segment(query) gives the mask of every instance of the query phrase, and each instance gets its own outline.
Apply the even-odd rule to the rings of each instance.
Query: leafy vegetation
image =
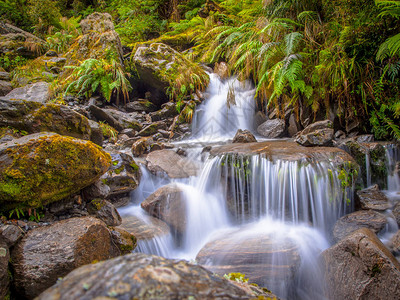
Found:
[[[83,1],[47,0],[43,1],[23,0],[0,0],[1,19],[11,20],[17,25],[47,39],[48,47],[64,53],[79,34],[78,21],[94,11],[107,12],[111,14],[123,44],[135,48],[140,42],[159,42],[166,43],[182,53],[188,61],[213,64],[222,61],[228,62],[230,73],[239,75],[240,79],[251,79],[256,85],[258,98],[269,110],[278,109],[278,116],[282,116],[286,108],[292,107],[298,116],[305,111],[311,111],[315,119],[320,119],[335,113],[342,128],[350,130],[357,124],[359,131],[372,131],[378,139],[400,138],[400,77],[400,1],[372,0],[365,1],[355,0],[314,0],[300,1],[268,0],[225,1],[195,0]],[[87,60],[83,66],[76,67],[68,87],[70,91],[85,95],[99,91],[108,101],[113,93],[125,95],[130,86],[122,79],[123,71],[117,68],[114,72],[104,72],[112,63],[99,60]],[[199,88],[206,85],[205,78],[190,78],[188,70],[176,70],[176,74],[164,74],[170,78],[169,96],[182,106],[182,99]],[[100,82],[98,77],[106,73],[108,78]],[[78,80],[77,75],[86,75],[86,79]],[[87,70],[90,63],[94,67],[94,71]],[[12,68],[16,62],[5,62]],[[189,107],[186,116],[190,119]]]

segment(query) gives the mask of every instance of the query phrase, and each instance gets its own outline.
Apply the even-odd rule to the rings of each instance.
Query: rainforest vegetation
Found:
[[[126,64],[126,70],[120,70],[115,63],[116,58],[110,55],[111,59],[86,61],[78,67],[71,68],[65,77],[53,83],[55,92],[65,91],[85,94],[98,91],[103,94],[106,100],[110,100],[112,91],[117,90],[126,96],[131,87],[124,77],[129,70],[129,54],[139,43],[158,41],[169,45],[183,54],[186,59],[211,65],[221,61],[227,62],[230,73],[253,81],[257,89],[257,99],[269,110],[277,109],[283,115],[287,106],[292,106],[297,115],[307,113],[318,119],[334,111],[338,116],[342,127],[346,128],[355,123],[365,132],[371,132],[379,139],[400,139],[400,1],[344,0],[247,0],[241,1],[172,0],[0,0],[0,18],[45,40],[45,46],[32,43],[31,47],[42,53],[50,49],[65,53],[74,43],[81,33],[79,21],[95,11],[110,13],[124,48]],[[1,54],[0,65],[4,70],[17,73],[26,72],[31,61],[20,56]],[[179,84],[179,93],[173,92],[169,93],[171,100],[179,101],[179,97],[194,89],[205,85],[200,77],[193,82]]]

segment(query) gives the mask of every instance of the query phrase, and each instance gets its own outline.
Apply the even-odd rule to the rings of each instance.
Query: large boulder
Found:
[[[400,264],[396,259],[377,237],[373,232],[368,229],[364,228],[356,231],[322,253],[322,263],[325,269],[326,295],[328,299],[336,300],[349,299],[400,299]]]
[[[50,97],[49,90],[50,84],[46,82],[36,82],[38,83],[29,84],[23,87],[14,89],[4,96],[0,98],[4,100],[20,100],[33,101],[43,103],[47,102]]]
[[[382,214],[372,210],[364,210],[358,211],[344,216],[339,219],[336,223],[333,230],[333,237],[336,242],[341,240],[351,233],[361,228],[367,228],[371,230],[376,233],[380,232],[384,228],[387,223],[386,217]]]
[[[330,120],[326,120],[313,123],[308,126],[303,130],[296,135],[295,140],[298,143],[304,146],[328,146],[332,145],[332,141],[334,133],[333,125]]]
[[[101,175],[107,171],[110,165],[110,156],[99,147],[91,142],[80,140],[51,133],[40,133],[26,136],[0,145],[0,199],[1,209],[9,210],[20,206],[35,208],[63,199],[70,195],[75,193],[95,182]]]
[[[80,61],[91,58],[97,59],[102,58],[106,58],[107,53],[111,52],[117,55],[117,60],[118,58],[122,64],[123,56],[122,45],[119,36],[115,30],[111,15],[107,13],[100,13],[96,12],[83,19],[80,23],[82,34],[71,48],[67,54],[68,62],[69,65],[76,64]]]
[[[255,233],[246,238],[237,238],[234,233],[220,239],[211,241],[204,246],[197,255],[196,259],[199,264],[203,264],[212,272],[222,275],[234,272],[239,272],[244,274],[248,277],[250,281],[263,286],[268,283],[272,286],[277,286],[284,281],[288,281],[293,280],[300,265],[300,261],[299,248],[288,239],[279,239],[279,241],[274,240],[273,235]]]
[[[0,126],[10,127],[30,133],[36,133],[44,131],[48,131],[72,137],[100,142],[102,141],[102,137],[98,137],[99,133],[95,130],[86,117],[63,105],[51,104],[42,104],[34,101],[14,100],[0,100]]]
[[[6,95],[12,91],[12,84],[9,82],[2,80],[0,80],[0,97]]]
[[[5,299],[6,295],[8,294],[9,282],[10,277],[9,276],[8,263],[9,265],[10,256],[9,249],[7,245],[2,239],[0,236],[0,299]]]
[[[149,44],[141,44],[136,47],[131,58],[137,71],[136,78],[132,79],[133,83],[134,92],[142,98],[146,98],[158,107],[167,102],[168,98],[166,91],[169,86],[173,86],[179,76],[185,76],[185,79],[196,77],[196,83],[206,87],[210,78],[205,71],[198,65],[191,62],[176,50],[162,43],[151,43]],[[189,90],[189,85],[185,87]]]
[[[186,231],[186,202],[184,201],[182,188],[175,184],[169,184],[162,187],[149,196],[146,200],[141,203],[141,207],[151,215],[160,219],[164,221],[179,233],[182,234]]]
[[[127,255],[107,261],[82,267],[72,272],[55,285],[39,296],[37,300],[58,299],[62,300],[73,299],[104,299],[111,296],[123,299],[132,299],[136,298],[145,299],[247,299],[254,298],[254,294],[247,292],[227,280],[213,274],[200,266],[191,264],[185,261],[173,260],[139,253]]]
[[[151,172],[155,174],[160,173],[165,173],[168,177],[173,178],[186,178],[192,176],[196,176],[198,172],[198,167],[196,163],[186,158],[182,157],[172,150],[161,150],[152,152],[146,157],[147,167]]]
[[[30,231],[26,235],[15,247],[12,253],[12,264],[14,272],[14,284],[18,293],[25,298],[32,299],[57,282],[58,278],[63,277],[73,270],[83,265],[111,258],[119,255],[119,249],[113,244],[110,233],[105,224],[101,221],[92,217],[84,217],[80,218],[73,218],[54,223],[53,225],[37,228]]]
[[[356,192],[357,197],[360,208],[366,210],[370,209],[380,211],[384,211],[392,207],[392,205],[387,197],[384,193],[380,191],[378,185],[375,185],[370,187]]]
[[[258,133],[264,137],[269,138],[279,138],[284,136],[286,128],[285,121],[281,119],[275,119],[271,120],[268,120],[258,126],[257,131]]]

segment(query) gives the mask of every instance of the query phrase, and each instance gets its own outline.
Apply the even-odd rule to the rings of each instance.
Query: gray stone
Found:
[[[59,277],[63,277],[76,268],[86,264],[111,258],[119,255],[119,251],[112,242],[109,231],[103,222],[93,217],[85,217],[81,218],[74,218],[58,222],[49,226],[41,227],[31,230],[15,247],[12,254],[12,263],[14,270],[14,284],[18,293],[22,296],[28,299],[33,299],[46,289],[56,283]]]
[[[8,94],[12,91],[12,84],[10,82],[6,81],[0,80],[0,96],[4,96]]]
[[[131,112],[152,112],[156,110],[157,109],[155,105],[149,101],[145,99],[139,99],[139,100],[127,103],[125,106],[126,111]]]
[[[49,88],[50,84],[46,82],[39,82],[30,84],[23,87],[14,89],[6,95],[0,98],[6,100],[20,100],[33,101],[43,103],[47,102],[50,96],[49,92]]]
[[[298,143],[304,146],[328,146],[332,145],[332,142],[334,134],[333,123],[329,120],[326,120],[313,123],[308,126],[303,130],[296,135],[295,140]]]
[[[23,234],[23,230],[19,227],[15,225],[8,224],[0,227],[0,240],[3,239],[5,243],[6,243],[8,248],[10,248],[15,245],[22,236]]]
[[[256,138],[254,136],[251,132],[247,130],[243,130],[239,129],[236,134],[232,142],[233,143],[248,143],[257,142]]]
[[[257,132],[264,137],[269,138],[279,138],[284,136],[286,128],[285,121],[280,119],[275,119],[271,120],[268,120],[262,124],[257,128]]]
[[[390,252],[376,236],[373,232],[365,228],[356,231],[335,245],[323,252],[321,262],[325,270],[326,294],[328,298],[333,300],[352,299],[400,299],[400,264]]]
[[[105,200],[101,199],[94,199],[88,204],[87,208],[89,213],[94,216],[103,221],[106,225],[111,226],[116,226],[121,225],[122,221],[121,217],[115,207],[109,202]]]
[[[152,152],[146,157],[147,167],[153,174],[164,173],[171,178],[186,178],[192,176],[196,176],[198,172],[198,167],[196,163],[186,158],[180,156],[175,152],[171,150],[161,150]]]
[[[247,299],[254,298],[255,294],[248,292],[225,279],[214,275],[200,266],[191,264],[185,261],[172,260],[140,253],[134,253],[92,265],[84,266],[72,272],[55,285],[40,295],[37,300],[46,300],[105,299],[111,296],[123,299],[132,299],[136,298],[143,299]]]
[[[9,273],[8,266],[10,258],[10,254],[9,249],[7,245],[0,237],[0,299],[5,299],[5,298],[8,293],[9,285]]]
[[[370,209],[380,211],[384,211],[392,207],[392,205],[389,201],[389,200],[384,193],[380,191],[378,185],[375,185],[370,187],[356,192],[357,196],[357,200],[359,201],[360,208],[366,210]]]
[[[0,70],[0,80],[8,81],[12,80],[11,79],[10,73],[6,72],[1,72]]]
[[[336,223],[333,230],[333,235],[335,242],[339,241],[343,239],[348,235],[357,230],[361,228],[367,228],[371,230],[376,233],[380,232],[384,228],[387,223],[386,217],[382,214],[372,210],[363,210],[361,211],[357,211],[353,213],[344,216],[339,219]]]

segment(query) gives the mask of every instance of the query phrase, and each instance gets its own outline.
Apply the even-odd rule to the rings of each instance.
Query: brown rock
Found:
[[[121,255],[124,255],[132,252],[136,247],[136,237],[127,231],[121,228],[117,227],[111,227],[110,230],[112,239],[115,245],[117,246],[121,253]]]
[[[146,221],[137,217],[133,216],[123,216],[122,219],[122,223],[119,227],[125,230],[135,236],[139,240],[147,240],[155,238],[153,237],[164,236],[169,234],[169,228],[167,224],[160,220],[156,218],[150,217],[146,217]]]
[[[251,132],[247,130],[243,130],[239,129],[236,134],[232,142],[233,143],[248,143],[257,142],[256,138],[254,136]]]
[[[248,237],[238,239],[235,232],[229,236],[209,242],[201,249],[196,258],[199,264],[204,264],[206,268],[215,273],[222,275],[234,272],[239,272],[246,275],[250,281],[263,286],[268,283],[272,286],[279,286],[283,280],[293,279],[300,265],[300,255],[296,245],[288,239],[283,239],[276,241],[273,237],[266,234],[253,234]],[[281,257],[281,263],[277,263],[277,256]]]
[[[325,269],[326,295],[329,299],[335,300],[350,299],[400,299],[400,264],[390,252],[370,229],[363,228],[352,233],[337,244],[322,253],[322,263]]]
[[[391,202],[390,204],[389,200],[384,193],[380,191],[378,185],[375,185],[370,187],[356,192],[361,209],[367,210],[370,209],[380,211],[384,211],[392,207]]]
[[[300,144],[304,146],[329,146],[332,144],[332,140],[334,135],[333,125],[330,120],[326,120],[313,123],[308,126],[303,130],[296,135],[295,141]]]
[[[122,221],[121,217],[115,207],[109,202],[105,200],[99,199],[94,199],[87,205],[88,212],[104,222],[106,225],[111,226],[116,226],[121,225]]]
[[[8,265],[10,258],[9,248],[8,248],[6,243],[0,238],[0,299],[5,299],[6,295],[8,294],[9,282],[9,278]]]
[[[150,152],[150,148],[154,141],[151,137],[143,137],[133,143],[132,148],[132,152],[133,156],[138,157],[146,153],[148,153]]]
[[[372,210],[364,210],[358,211],[344,216],[339,219],[336,223],[333,230],[333,237],[336,242],[341,240],[351,233],[361,228],[367,228],[376,233],[377,233],[383,229],[387,223],[386,217],[382,214]]]
[[[400,202],[397,202],[392,211],[393,214],[395,218],[398,225],[400,226]]]
[[[103,260],[117,256],[119,252],[112,242],[109,231],[103,222],[93,217],[84,217],[82,218],[74,218],[58,222],[52,225],[31,230],[15,247],[12,254],[12,263],[14,270],[14,282],[16,289],[20,295],[29,299],[33,299],[50,286],[56,283],[57,279],[66,275],[71,271],[80,266],[91,263],[95,261]]]
[[[144,201],[141,203],[141,207],[145,210],[151,215],[162,220],[176,230],[180,234],[184,233],[186,229],[186,204],[183,198],[182,191],[176,184],[169,184],[162,187],[152,194]]]
[[[72,272],[61,281],[39,296],[37,300],[44,300],[51,299],[55,300],[96,299],[105,299],[111,296],[121,298],[131,299],[137,298],[144,299],[247,299],[254,298],[254,294],[245,291],[225,279],[214,275],[200,266],[183,261],[165,259],[160,257],[138,253],[127,255],[93,265],[84,266]]]
[[[4,96],[11,92],[12,90],[12,85],[11,83],[6,81],[0,80],[0,96]]]
[[[0,226],[0,240],[3,240],[6,244],[8,248],[10,248],[15,245],[16,242],[21,238],[23,234],[23,230],[19,227],[15,225],[9,224],[8,225]]]
[[[186,158],[181,157],[175,152],[171,150],[161,150],[152,152],[147,156],[146,160],[147,164],[147,168],[154,174],[160,173],[165,173],[171,178],[186,178],[192,176],[196,176],[198,172],[198,166],[192,161]]]

